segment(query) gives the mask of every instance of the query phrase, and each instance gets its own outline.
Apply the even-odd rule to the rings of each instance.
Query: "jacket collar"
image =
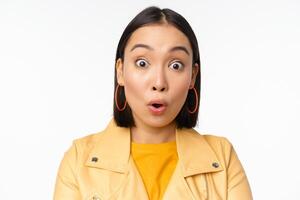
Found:
[[[106,169],[117,172],[124,173],[128,173],[130,154],[131,137],[130,128],[122,127],[117,126],[113,117],[105,129],[97,135],[97,140],[90,152],[88,158],[85,162],[86,166]],[[192,128],[188,129],[184,128],[182,129],[176,129],[176,141],[178,157],[181,169],[184,177],[202,173],[221,171],[223,168],[216,155],[202,135]]]

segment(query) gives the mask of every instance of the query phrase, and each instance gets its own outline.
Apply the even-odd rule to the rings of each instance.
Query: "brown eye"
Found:
[[[147,62],[143,59],[137,59],[135,63],[137,66],[145,67],[147,64]]]
[[[175,62],[170,65],[173,66],[174,69],[179,70],[185,66],[180,62],[178,61]]]

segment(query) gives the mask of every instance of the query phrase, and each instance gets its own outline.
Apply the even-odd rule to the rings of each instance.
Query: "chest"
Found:
[[[128,170],[127,173],[123,173],[115,172],[105,169],[89,167],[80,167],[78,175],[78,181],[82,198],[85,200],[131,200],[135,199],[144,200],[149,200],[143,181],[136,166],[132,157],[130,157]],[[184,177],[181,172],[182,163],[177,162],[176,166],[163,195],[162,200],[220,200],[226,199],[226,191],[220,188],[227,188],[226,179],[223,171],[218,172],[197,174],[192,176]]]

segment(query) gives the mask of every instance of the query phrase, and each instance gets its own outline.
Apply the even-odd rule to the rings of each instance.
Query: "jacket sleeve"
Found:
[[[228,158],[227,161],[227,182],[228,200],[253,200],[252,194],[248,180],[244,169],[240,161],[234,148],[228,139],[225,138],[227,145]]]
[[[57,175],[56,180],[54,194],[54,200],[80,200],[81,198],[80,196],[78,184],[76,176],[77,172],[77,168],[78,152],[75,142],[73,142],[72,146],[65,152],[60,164]]]

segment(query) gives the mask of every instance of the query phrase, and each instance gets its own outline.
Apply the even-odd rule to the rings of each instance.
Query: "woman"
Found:
[[[54,199],[59,200],[79,199],[142,200],[146,199],[183,200],[195,199],[204,200],[248,200],[252,199],[250,187],[244,170],[231,143],[224,137],[200,134],[194,129],[198,116],[200,93],[200,62],[198,46],[196,37],[187,21],[179,14],[169,9],[161,9],[152,5],[140,12],[128,25],[121,36],[117,50],[115,66],[115,80],[114,115],[105,129],[100,132],[74,140],[73,144],[65,154],[60,166],[57,177],[54,195]]]

